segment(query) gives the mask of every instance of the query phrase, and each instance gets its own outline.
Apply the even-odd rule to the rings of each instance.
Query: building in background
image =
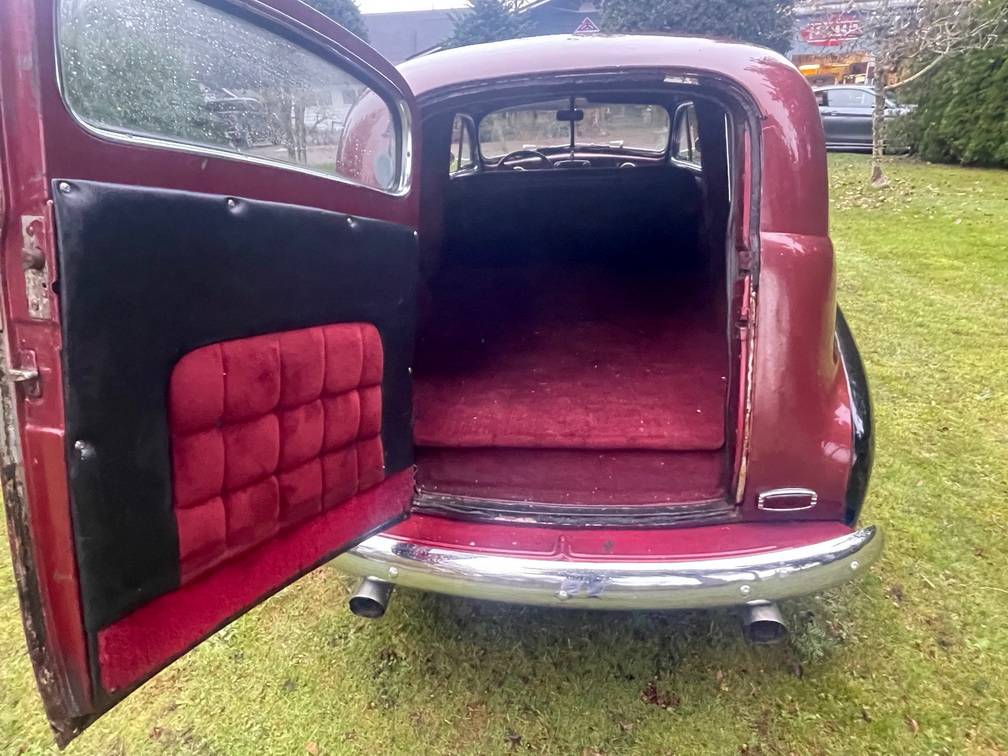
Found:
[[[452,16],[467,13],[467,7],[452,9],[410,11],[364,14],[363,18],[367,27],[371,45],[386,58],[397,64],[411,57],[438,49],[441,43],[452,34],[453,26]],[[538,35],[575,33],[588,34],[600,32],[601,0],[533,0],[521,11],[530,18],[534,34]],[[460,0],[459,5],[465,6],[464,0]]]
[[[807,77],[812,85],[821,85],[845,83],[864,83],[870,80],[872,55],[863,41],[863,11],[857,7],[866,3],[852,2],[840,3],[820,2],[814,1],[797,3],[794,9],[795,33],[789,56],[802,73]]]
[[[521,11],[530,18],[536,34],[544,35],[551,34],[584,34],[599,33],[601,24],[601,0],[534,0]]]
[[[466,8],[446,9],[363,14],[363,19],[368,31],[371,46],[393,63],[397,64],[411,57],[438,47],[452,33],[454,26],[451,16],[466,12]],[[464,0],[460,0],[460,5],[464,5]]]
[[[871,84],[873,76],[873,53],[866,28],[882,4],[877,0],[848,0],[844,3],[833,0],[799,0],[794,7],[795,34],[789,54],[790,59],[809,80],[812,85],[849,84]],[[885,13],[906,10],[912,12],[917,4],[915,0],[885,0]]]

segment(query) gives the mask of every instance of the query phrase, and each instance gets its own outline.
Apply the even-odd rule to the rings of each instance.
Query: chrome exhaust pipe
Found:
[[[379,581],[372,578],[364,578],[360,582],[349,599],[349,609],[355,615],[371,619],[379,619],[384,615],[394,586],[390,583]]]
[[[745,637],[750,643],[762,645],[777,643],[785,639],[788,633],[788,629],[777,604],[772,602],[746,606],[743,611],[743,626]]]

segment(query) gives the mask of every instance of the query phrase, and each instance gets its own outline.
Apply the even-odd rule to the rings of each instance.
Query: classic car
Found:
[[[3,150],[3,488],[26,636],[44,704],[59,743],[65,743],[158,671],[257,603],[329,559],[362,580],[349,608],[371,618],[384,613],[393,585],[505,602],[610,610],[737,607],[753,640],[777,639],[784,629],[777,602],[826,589],[863,573],[882,551],[880,531],[858,524],[873,457],[871,409],[862,361],[835,299],[835,265],[827,225],[827,165],[815,98],[795,67],[774,52],[742,44],[660,36],[538,37],[440,52],[394,67],[350,33],[295,0],[8,0],[0,26]],[[296,137],[319,102],[354,100],[337,144],[242,145],[204,124],[206,91],[256,99]]]
[[[835,150],[870,151],[872,147],[872,129],[875,95],[871,87],[856,85],[837,85],[814,89],[824,130],[827,149]],[[886,121],[891,121],[899,116],[912,112],[913,106],[901,105],[886,97],[883,116]]]

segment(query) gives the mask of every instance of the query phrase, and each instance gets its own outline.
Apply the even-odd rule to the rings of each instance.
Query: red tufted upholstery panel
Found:
[[[241,613],[310,569],[362,539],[363,534],[373,532],[377,525],[401,518],[409,506],[414,488],[413,472],[409,469],[393,474],[381,483],[314,517],[284,530],[261,545],[245,552],[175,590],[156,598],[114,623],[101,629],[96,637],[101,685],[108,691],[125,689],[153,673]]]
[[[285,527],[301,521],[378,484],[384,477],[381,419],[382,344],[375,326],[356,323],[316,327],[213,344],[186,354],[173,369],[169,391],[169,425],[171,433],[174,507],[178,526],[181,579],[183,584],[215,565],[269,539]]]

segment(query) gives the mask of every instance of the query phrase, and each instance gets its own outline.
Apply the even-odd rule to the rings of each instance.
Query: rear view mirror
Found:
[[[576,108],[571,108],[569,109],[561,109],[556,112],[556,120],[563,122],[581,122],[584,118],[584,111]]]

